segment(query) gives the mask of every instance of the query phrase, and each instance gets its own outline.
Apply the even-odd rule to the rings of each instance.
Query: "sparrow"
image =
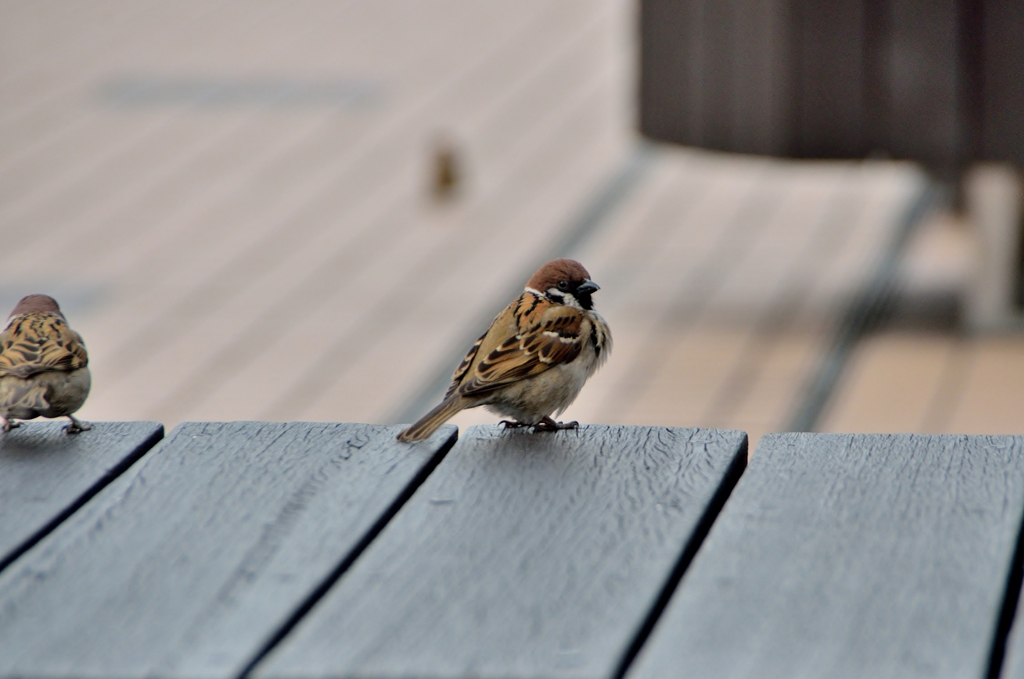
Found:
[[[578,422],[562,423],[552,420],[572,403],[587,380],[607,359],[612,343],[610,331],[602,317],[594,311],[591,295],[599,289],[581,263],[568,259],[556,259],[541,266],[529,280],[522,294],[499,313],[485,333],[475,342],[453,374],[452,381],[441,403],[397,436],[400,442],[413,442],[428,438],[446,421],[463,409],[483,406],[500,415],[514,419],[501,421],[508,428],[530,426],[536,431],[552,431],[577,428]]]
[[[440,138],[436,141],[432,151],[431,166],[431,191],[436,201],[445,201],[454,197],[458,190],[460,182],[460,165],[457,153],[453,143],[446,138]]]
[[[56,301],[47,295],[35,294],[25,297],[17,304],[0,334],[0,427],[5,432],[20,425],[12,419],[33,419],[37,417],[68,417],[71,421],[66,431],[72,434],[92,428],[72,415],[83,406],[90,389],[91,380],[86,349],[81,336],[69,327]]]

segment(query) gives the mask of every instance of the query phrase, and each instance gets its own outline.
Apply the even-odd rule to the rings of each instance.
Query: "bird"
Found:
[[[38,417],[67,417],[71,422],[65,429],[69,434],[90,430],[92,426],[75,418],[73,414],[81,408],[89,394],[91,383],[87,352],[81,336],[70,328],[55,299],[47,295],[33,294],[21,299],[11,313],[8,322],[0,333],[0,428],[4,433],[21,424],[16,419],[28,420]]]
[[[593,307],[592,294],[600,289],[580,262],[562,258],[545,263],[529,279],[522,294],[497,315],[485,333],[478,338],[454,372],[451,383],[441,403],[398,435],[398,441],[413,442],[427,439],[445,422],[461,410],[482,406],[502,416],[514,419],[500,421],[507,428],[532,427],[535,432],[577,428],[578,422],[561,423],[552,420],[573,402],[585,383],[606,360],[611,350],[612,340],[609,326]]]
[[[447,137],[439,137],[432,150],[431,159],[431,191],[435,200],[439,202],[447,201],[453,198],[458,191],[461,177],[459,158],[454,144]]]

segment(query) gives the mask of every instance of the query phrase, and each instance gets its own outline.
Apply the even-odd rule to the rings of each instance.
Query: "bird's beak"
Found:
[[[601,288],[597,284],[590,280],[586,280],[581,284],[577,287],[577,293],[591,294],[599,290]]]

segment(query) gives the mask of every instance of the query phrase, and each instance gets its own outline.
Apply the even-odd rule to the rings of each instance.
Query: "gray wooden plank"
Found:
[[[7,433],[0,433],[0,531],[0,570],[2,570],[118,476],[163,437],[163,425],[153,422],[112,422],[92,423],[92,430],[76,435],[67,435],[64,431],[66,422],[27,422]]]
[[[236,676],[301,615],[346,567],[455,441],[455,427],[447,426],[427,442],[409,446],[394,441],[400,427],[353,424],[293,423],[186,423],[0,576],[0,675],[61,677],[124,676],[209,677]]]
[[[503,431],[497,426],[471,427],[447,458],[340,582],[256,670],[255,676],[494,677],[611,677],[629,656],[687,563],[746,463],[746,435],[735,431],[591,425],[553,435]]]
[[[680,667],[699,677],[985,677],[1024,513],[1024,437],[815,434],[765,435],[746,472],[627,676],[632,679],[678,675]]]

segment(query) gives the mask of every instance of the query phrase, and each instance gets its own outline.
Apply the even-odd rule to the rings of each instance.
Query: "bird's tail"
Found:
[[[460,397],[453,394],[447,398],[425,415],[418,421],[400,433],[397,438],[400,442],[414,442],[423,440],[431,436],[441,425],[465,407],[465,401]]]

